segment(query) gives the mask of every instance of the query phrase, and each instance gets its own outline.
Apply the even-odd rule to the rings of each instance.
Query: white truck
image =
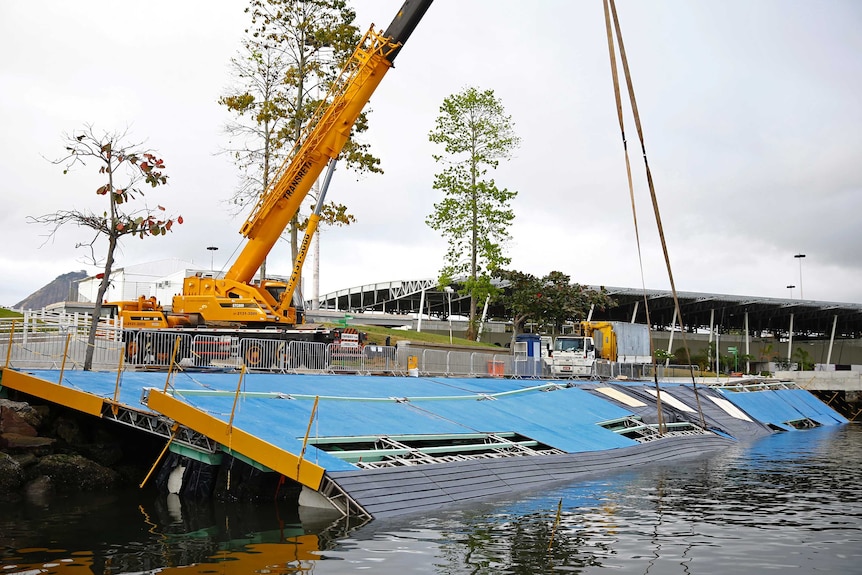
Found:
[[[558,377],[582,377],[595,375],[596,362],[601,360],[632,364],[647,364],[652,362],[648,325],[622,322],[594,321],[584,321],[579,324],[580,331],[576,334],[556,336],[550,349],[545,349],[546,353],[544,361],[551,376]]]
[[[590,376],[594,373],[596,354],[594,342],[592,336],[573,335],[559,335],[554,338],[552,346],[544,358],[546,365],[552,377],[579,377]]]

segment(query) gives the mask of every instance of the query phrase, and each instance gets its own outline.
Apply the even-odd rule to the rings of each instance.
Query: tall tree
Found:
[[[323,101],[338,72],[351,55],[360,38],[357,27],[353,25],[356,13],[342,0],[252,0],[246,10],[252,17],[241,52],[231,60],[236,86],[220,97],[219,102],[236,115],[236,119],[227,125],[230,141],[228,150],[243,173],[241,184],[231,199],[243,211],[246,204],[255,202],[266,189],[279,165],[288,158],[314,111]],[[379,160],[369,153],[368,146],[351,137],[340,156],[348,168],[361,172],[381,172]],[[330,201],[324,208],[321,219],[324,224],[349,225],[354,219],[343,205]],[[289,228],[292,259],[296,259],[298,251],[298,233],[305,225],[296,217]],[[364,113],[353,127],[354,133],[367,130],[367,119]],[[260,273],[265,276],[265,265]]]
[[[498,167],[500,161],[508,159],[519,144],[512,120],[492,90],[481,91],[473,86],[444,99],[434,128],[429,134],[430,141],[443,146],[444,154],[434,155],[434,160],[447,166],[435,176],[433,188],[444,193],[443,201],[434,204],[434,211],[426,220],[427,225],[442,234],[448,241],[448,248],[439,283],[448,285],[455,278],[465,277],[464,292],[470,296],[468,339],[475,339],[477,334],[476,303],[494,292],[489,273],[508,264],[511,260],[504,255],[504,246],[509,237],[508,229],[515,216],[509,205],[518,192],[499,187],[487,172]]]
[[[617,305],[604,288],[596,290],[571,282],[569,276],[559,271],[553,271],[543,277],[539,278],[531,274],[514,270],[497,269],[493,276],[501,281],[503,287],[496,300],[509,311],[513,319],[513,344],[517,334],[522,333],[526,322],[530,320],[538,324],[542,330],[559,334],[565,322],[575,322],[585,319],[591,307],[595,306],[601,310]]]
[[[91,370],[98,318],[101,314],[102,302],[108,288],[115,258],[114,254],[121,238],[132,234],[141,238],[166,235],[175,223],[182,224],[182,216],[166,217],[164,207],[149,208],[146,204],[133,209],[132,201],[144,199],[144,186],[156,187],[168,183],[164,162],[150,150],[142,148],[140,143],[132,144],[124,143],[128,133],[119,132],[96,134],[92,126],[88,125],[77,133],[65,136],[67,154],[52,163],[64,166],[64,175],[78,165],[96,167],[102,180],[95,193],[106,198],[108,210],[94,211],[74,209],[28,218],[31,222],[53,226],[48,237],[53,237],[62,225],[70,223],[92,229],[95,233],[91,240],[75,245],[89,249],[88,259],[96,266],[102,266],[101,281],[98,288],[83,369]],[[102,261],[96,252],[96,244],[103,239],[107,241],[107,251]]]

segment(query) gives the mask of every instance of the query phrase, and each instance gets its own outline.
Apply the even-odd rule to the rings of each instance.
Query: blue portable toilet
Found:
[[[535,334],[517,334],[513,360],[514,366],[514,371],[518,376],[539,377],[542,375],[541,355],[541,339],[539,335]]]

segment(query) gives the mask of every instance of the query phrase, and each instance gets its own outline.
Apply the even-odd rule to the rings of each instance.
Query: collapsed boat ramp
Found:
[[[301,485],[300,505],[332,508],[345,515],[373,518],[427,510],[651,462],[697,456],[777,432],[848,423],[846,419],[808,392],[789,384],[764,384],[720,388],[666,383],[657,388],[652,382],[247,373],[201,372],[102,372],[6,369],[2,373],[2,386],[86,413],[164,437],[174,463],[170,481],[173,492],[192,475],[182,471],[188,467],[224,465],[224,458],[237,459]]]

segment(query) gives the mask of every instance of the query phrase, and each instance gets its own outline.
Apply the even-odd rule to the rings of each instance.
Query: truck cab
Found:
[[[589,336],[575,335],[557,335],[553,341],[553,345],[545,362],[552,376],[557,377],[578,377],[589,376],[594,373],[596,356],[593,338]]]

